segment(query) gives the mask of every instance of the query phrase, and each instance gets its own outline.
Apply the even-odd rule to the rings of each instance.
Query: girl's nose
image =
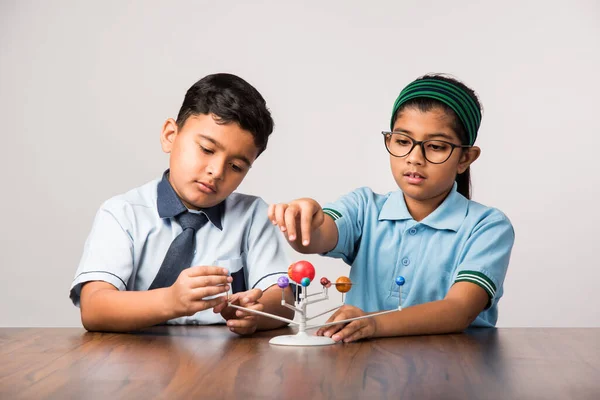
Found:
[[[422,146],[420,145],[416,145],[410,152],[406,157],[407,162],[411,164],[414,164],[421,165],[424,163],[425,159],[423,152]]]

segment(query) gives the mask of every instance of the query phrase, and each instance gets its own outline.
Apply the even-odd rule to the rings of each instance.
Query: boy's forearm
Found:
[[[122,291],[107,289],[98,289],[85,298],[82,297],[82,321],[85,328],[90,331],[102,331],[123,332],[137,330],[155,325],[177,317],[166,305],[165,297],[167,288],[148,291]]]
[[[448,299],[444,299],[405,308],[401,311],[380,316],[374,317],[376,325],[375,337],[407,336],[412,335],[454,333],[464,331],[478,315],[469,315],[462,309],[460,305]]]
[[[264,291],[263,295],[259,301],[264,307],[264,312],[274,314],[288,319],[293,320],[294,316],[294,311],[282,306],[281,303],[281,291],[275,284]],[[268,317],[260,316],[258,320],[257,330],[266,330],[279,328],[287,325],[287,323]],[[289,286],[284,290],[285,296],[286,303],[294,303],[294,296]]]

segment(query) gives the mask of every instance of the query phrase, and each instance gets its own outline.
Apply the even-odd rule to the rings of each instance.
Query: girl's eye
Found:
[[[438,142],[431,142],[433,143],[429,143],[427,147],[432,150],[435,151],[444,151],[448,147],[446,144]]]
[[[200,146],[201,150],[206,154],[214,154],[214,151],[210,149],[206,148],[202,146]]]
[[[396,142],[398,145],[405,146],[409,146],[411,144],[409,140],[401,139],[397,139]]]

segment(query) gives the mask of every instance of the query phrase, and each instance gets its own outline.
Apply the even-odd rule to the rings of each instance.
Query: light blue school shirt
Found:
[[[82,284],[91,281],[103,281],[111,284],[119,290],[147,290],[154,279],[173,240],[183,231],[174,217],[160,218],[157,203],[157,191],[161,179],[156,179],[140,187],[107,200],[97,212],[91,231],[86,241],[82,257],[70,290],[70,297],[75,305],[79,307]],[[196,248],[194,257],[191,265],[218,266],[227,268],[233,277],[232,290],[237,291],[255,288],[264,290],[276,283],[279,277],[286,274],[290,263],[284,249],[286,245],[278,229],[268,219],[267,204],[258,197],[237,193],[233,193],[224,200],[223,206],[206,210],[208,222],[196,231]],[[221,316],[208,309],[191,316],[169,320],[169,324],[212,324],[225,322]],[[166,180],[166,171],[162,179]]]
[[[514,240],[514,230],[508,218],[500,211],[469,200],[456,191],[456,182],[450,193],[436,210],[419,222],[415,221],[408,211],[402,191],[396,191],[383,195],[372,192],[369,188],[360,188],[325,206],[323,211],[336,221],[339,237],[336,247],[324,255],[342,259],[351,267],[350,278],[356,285],[347,293],[346,302],[367,312],[398,308],[398,287],[395,282],[396,276],[403,276],[406,282],[402,289],[402,308],[443,299],[454,283],[464,281],[473,283],[483,288],[489,296],[489,302],[485,310],[481,312],[471,326],[490,327],[495,326],[498,314],[498,302],[503,294],[503,285]]]

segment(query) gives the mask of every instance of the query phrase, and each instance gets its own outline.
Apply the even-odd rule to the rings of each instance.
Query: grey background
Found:
[[[473,166],[474,200],[502,209],[515,225],[516,241],[500,307],[499,326],[600,326],[600,313],[595,295],[600,276],[598,256],[600,212],[597,205],[600,145],[598,116],[600,85],[600,7],[596,1],[505,1],[500,3],[456,1],[316,1],[174,2],[5,1],[0,1],[0,115],[2,124],[0,258],[0,326],[80,326],[78,310],[69,303],[68,291],[96,210],[105,199],[156,178],[166,168],[168,157],[160,151],[159,132],[164,119],[175,116],[188,87],[204,75],[216,72],[234,72],[255,85],[268,101],[277,125],[266,153],[260,157],[239,191],[262,196],[268,202],[281,202],[308,195],[324,203],[363,185],[383,193],[396,189],[379,132],[387,128],[391,106],[402,86],[427,72],[449,72],[476,89],[486,107],[478,141],[483,156]],[[291,254],[294,259],[307,258],[315,263],[318,275],[334,278],[349,271],[342,261]],[[315,307],[315,313],[340,301],[340,297]]]

